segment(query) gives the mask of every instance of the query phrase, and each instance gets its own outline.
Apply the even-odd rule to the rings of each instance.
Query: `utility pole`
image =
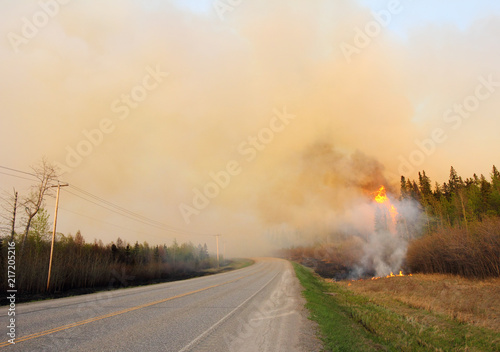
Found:
[[[214,236],[216,237],[216,238],[217,254],[217,267],[219,267],[219,237],[222,235],[218,234]]]
[[[56,230],[57,219],[58,209],[59,196],[60,192],[60,187],[70,186],[68,185],[70,184],[59,184],[56,186],[50,186],[53,187],[57,187],[57,193],[55,206],[54,221],[52,238],[49,265],[48,275],[47,286],[47,291],[49,290],[51,274],[51,272],[53,257],[54,246]]]
[[[15,196],[14,203],[13,216],[12,220],[11,237],[11,243],[14,239],[15,231],[15,223],[17,204],[18,192],[14,190]]]
[[[224,239],[223,248],[223,264],[226,265],[226,242]]]

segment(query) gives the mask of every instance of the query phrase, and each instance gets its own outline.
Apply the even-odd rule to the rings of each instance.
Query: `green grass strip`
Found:
[[[500,351],[500,335],[494,331],[458,322],[446,316],[411,307],[395,300],[389,303],[381,302],[374,298],[356,294],[340,285],[326,283],[310,269],[298,264],[293,263],[296,274],[304,289],[303,294],[307,301],[306,307],[310,310],[311,318],[319,324],[326,351]]]
[[[329,289],[325,283],[315,276],[311,270],[293,262],[293,264],[296,274],[304,289],[303,294],[307,301],[306,307],[311,311],[311,319],[317,322],[320,327],[325,348],[328,351],[368,351],[385,350],[383,346],[379,346],[365,329],[354,321],[347,311],[345,311],[335,296],[328,295]]]

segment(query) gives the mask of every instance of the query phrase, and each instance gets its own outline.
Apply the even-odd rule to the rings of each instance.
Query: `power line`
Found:
[[[7,173],[3,172],[0,171],[0,174],[2,174],[13,177],[26,180],[32,181],[36,181],[36,180],[20,176]]]
[[[130,230],[132,229],[128,228],[115,224],[105,221],[99,219],[83,214],[69,210],[65,208],[59,207],[59,209],[65,212],[72,213],[72,214],[87,218],[105,224],[113,226],[126,230]],[[136,232],[140,234],[143,232],[133,230]]]
[[[170,227],[170,226],[164,224],[155,220],[150,219],[140,214],[134,212],[122,207],[103,199],[103,198],[99,197],[81,189],[75,186],[69,186],[72,188],[96,200],[104,203],[116,209],[132,216],[135,217],[139,218],[146,221],[154,223],[160,226],[165,226]],[[173,227],[171,227],[174,230],[178,231],[182,231],[181,229],[177,229]]]
[[[136,230],[115,224],[110,222],[104,221],[88,215],[76,212],[60,207],[58,208],[64,212],[70,213],[75,215],[87,218],[97,222],[101,223],[118,228],[129,231],[137,232],[136,233],[143,236],[145,235],[144,231]],[[163,239],[164,241],[164,237],[153,233],[148,233],[148,237],[152,236]]]
[[[135,232],[141,235],[144,235],[144,231],[136,230],[122,226],[109,222],[98,219],[94,217],[67,209],[63,207],[59,207],[60,210],[64,212],[70,213],[78,216],[87,218],[97,222],[116,227],[121,229]],[[160,238],[164,239],[161,236],[150,233],[148,233],[148,236],[152,236]],[[53,204],[48,204],[48,206],[53,206]]]
[[[0,200],[2,200],[8,202],[13,201],[0,196]]]
[[[151,219],[110,202],[87,191],[73,185],[70,185],[71,188],[85,195],[86,197],[74,193],[68,190],[63,190],[86,201],[119,215],[143,224],[157,228],[171,233],[178,234],[200,236],[211,236],[211,234],[192,232],[179,228]],[[85,198],[87,197],[92,199]]]
[[[27,172],[15,169],[3,166],[0,165],[0,168],[16,172],[32,176],[37,177],[37,175],[32,173]]]
[[[147,223],[143,221],[138,220],[117,211],[111,208],[105,206],[96,202],[86,198],[82,196],[67,190],[64,191],[71,194],[73,194],[72,195],[84,200],[95,205],[105,209],[121,216],[123,216],[129,219],[144,223],[145,224],[150,225],[152,224]],[[158,227],[160,226],[155,225],[152,225],[153,226]]]
[[[183,232],[188,234],[205,236],[209,234],[205,234],[194,232],[188,231],[169,225],[163,223],[156,220],[154,220],[142,215],[115,204],[84,190],[73,185],[70,187],[94,199],[112,207],[133,217],[138,218],[141,222],[146,221],[152,225],[159,226],[163,228],[166,228],[171,231],[179,232]],[[101,207],[102,205],[97,204]]]
[[[199,236],[213,236],[212,234],[202,233],[190,231],[157,221],[113,203],[93,194],[74,185],[69,185],[70,188],[77,192],[81,193],[83,195],[76,194],[66,189],[64,191],[102,208],[129,219],[150,226],[175,234]],[[16,172],[38,178],[35,174],[0,165],[0,168],[7,170]],[[38,181],[24,177],[0,172],[2,174],[32,181]]]

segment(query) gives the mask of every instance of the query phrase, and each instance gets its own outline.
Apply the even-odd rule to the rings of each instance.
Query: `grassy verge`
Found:
[[[492,278],[480,280],[473,280],[453,275],[433,274],[416,274],[412,276],[389,278],[378,280],[372,280],[342,281],[337,283],[343,287],[348,288],[356,294],[364,295],[379,303],[386,302],[388,306],[394,305],[394,300],[414,308],[422,309],[450,317],[460,322],[486,328],[500,332],[500,278]]]
[[[293,262],[293,264],[298,278],[305,289],[303,293],[307,301],[306,307],[311,311],[311,318],[319,324],[326,351],[500,351],[500,334],[495,330],[479,327],[458,321],[446,315],[422,309],[395,299],[390,299],[386,295],[383,300],[368,294],[357,294],[341,284],[326,282],[309,269]],[[377,280],[377,284],[384,285],[384,280]]]

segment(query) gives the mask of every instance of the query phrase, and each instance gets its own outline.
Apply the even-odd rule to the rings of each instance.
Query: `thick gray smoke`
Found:
[[[399,201],[392,198],[391,202],[397,210],[398,214],[395,218],[395,224],[392,218],[383,205],[375,204],[375,216],[374,229],[364,236],[363,241],[363,255],[358,264],[353,268],[352,277],[360,277],[368,275],[381,276],[385,276],[391,273],[397,273],[404,268],[404,263],[409,239],[422,235],[423,222],[425,217],[418,203],[412,200],[407,200]]]
[[[366,25],[376,24],[373,13],[387,10],[387,2],[370,8],[367,1],[331,0],[300,1],[278,0],[224,1],[238,5],[221,15],[214,10],[212,0],[162,0],[52,1],[0,0],[0,58],[0,143],[3,165],[26,171],[44,155],[68,169],[63,180],[126,208],[191,233],[223,234],[229,256],[265,255],[283,244],[313,243],[329,236],[331,242],[343,234],[353,234],[364,240],[373,228],[374,212],[370,205],[371,193],[384,183],[391,194],[396,194],[400,165],[407,165],[405,175],[414,178],[417,171],[423,169],[437,181],[443,182],[452,163],[462,174],[488,173],[490,165],[498,163],[500,118],[498,100],[500,18],[497,13],[471,15],[466,28],[415,20],[414,14],[430,11],[437,19],[456,12],[467,2],[444,1],[438,6],[431,0],[401,2],[402,10],[360,49],[347,60],[341,49],[353,44]],[[119,236],[128,242],[170,243],[173,239],[205,243],[214,251],[214,236],[195,237],[148,227],[95,207],[63,190],[58,229],[67,234],[80,230],[87,241],[102,239],[106,244]],[[201,190],[234,159],[240,164],[229,184],[187,223],[178,206],[192,206],[193,189]],[[466,118],[445,112],[473,96],[480,77],[492,80],[495,92]],[[270,127],[275,110],[284,108],[296,118],[283,128],[276,124],[273,139],[263,131]],[[0,178],[3,190],[11,191],[13,185],[22,193],[31,185],[16,185],[4,174]],[[268,235],[284,230],[297,234],[281,241],[272,241]],[[411,28],[398,34],[392,25],[407,23]],[[266,140],[258,148],[251,143],[257,135]],[[52,198],[46,206],[51,214],[54,205]],[[432,140],[438,127],[439,143]]]
[[[350,154],[336,150],[331,144],[324,142],[313,144],[297,157],[288,173],[276,177],[259,199],[259,208],[262,216],[270,226],[268,233],[270,240],[283,247],[299,246],[313,246],[317,249],[314,256],[325,261],[337,260],[336,255],[331,249],[348,245],[350,253],[349,259],[353,277],[368,275],[384,276],[403,268],[408,239],[420,235],[422,227],[422,213],[417,203],[409,200],[400,201],[397,197],[397,187],[390,184],[384,176],[384,167],[374,158],[357,151]],[[376,203],[375,198],[382,186],[388,190],[380,194],[388,199],[383,203]]]

